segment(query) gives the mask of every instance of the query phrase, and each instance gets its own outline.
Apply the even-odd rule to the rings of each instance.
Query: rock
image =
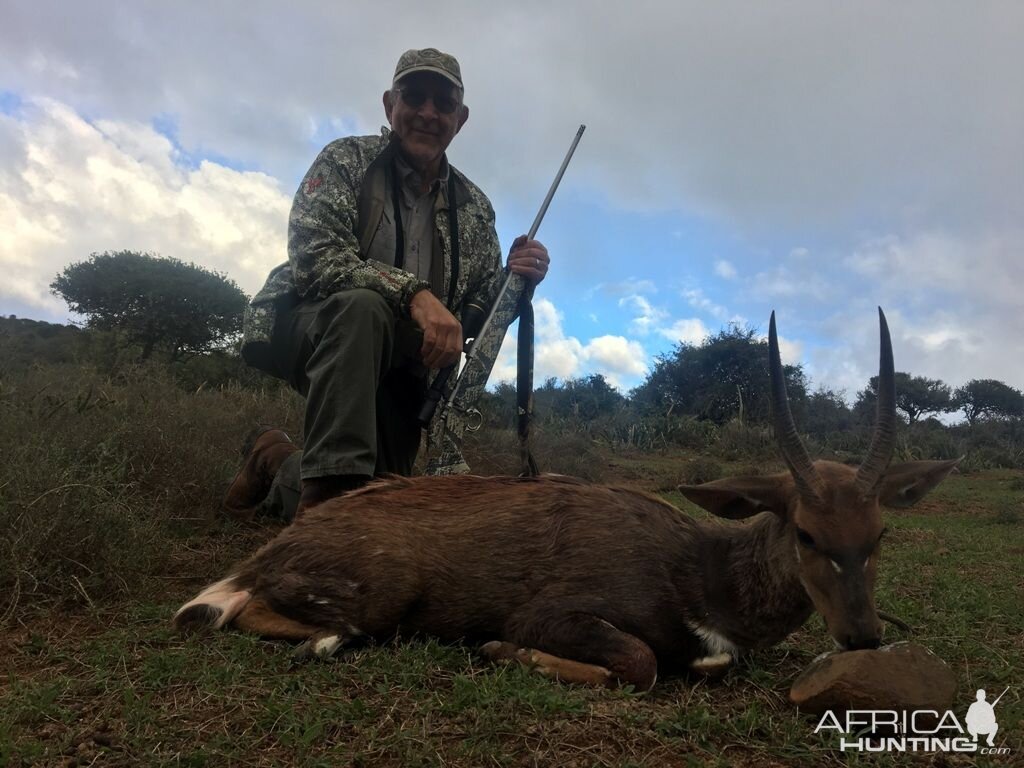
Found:
[[[817,714],[830,710],[837,712],[853,709],[881,709],[902,710],[931,709],[941,712],[953,706],[956,689],[956,676],[948,665],[926,648],[915,643],[899,642],[878,649],[828,653],[816,658],[792,685],[789,699],[802,710]]]

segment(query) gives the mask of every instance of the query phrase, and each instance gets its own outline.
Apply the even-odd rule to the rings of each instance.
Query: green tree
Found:
[[[801,426],[809,433],[821,435],[849,430],[855,425],[854,415],[841,394],[826,388],[820,388],[808,396],[804,410],[804,415]]]
[[[582,377],[567,379],[561,385],[553,378],[547,380],[535,392],[535,412],[558,418],[572,417],[581,421],[591,421],[603,415],[610,415],[626,405],[626,398],[617,390],[607,382],[601,373]]]
[[[709,338],[699,345],[679,343],[672,354],[659,357],[647,379],[632,394],[634,401],[646,411],[656,410],[663,415],[671,413],[688,414],[721,424],[738,417],[754,422],[767,422],[770,417],[770,402],[767,342],[755,339],[755,329],[732,326]],[[807,398],[807,380],[800,365],[785,365],[784,370],[791,406],[799,418]]]
[[[979,419],[996,418],[1011,418],[1024,416],[1024,395],[1018,390],[1000,381],[991,379],[973,379],[954,391],[952,401],[954,408],[963,411],[969,424],[973,426]]]
[[[948,412],[954,409],[951,399],[951,388],[940,380],[911,375],[904,372],[895,372],[897,410],[903,414],[911,425],[926,415]],[[873,376],[869,381],[868,386],[858,394],[855,410],[862,421],[869,423],[875,419],[875,405],[877,401],[878,376]]]
[[[241,330],[242,314],[248,298],[236,284],[225,276],[194,264],[132,251],[93,253],[89,260],[70,265],[50,284],[51,292],[65,300],[72,311],[85,316],[87,328],[121,331],[129,341],[142,346],[141,359],[148,359],[156,348],[165,349],[173,361],[186,354],[203,352],[226,345],[235,340]]]

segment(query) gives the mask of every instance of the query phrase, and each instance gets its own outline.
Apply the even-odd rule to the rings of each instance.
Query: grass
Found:
[[[293,665],[285,645],[231,632],[186,639],[169,632],[168,619],[181,602],[276,532],[272,524],[241,529],[216,517],[216,501],[236,465],[238,443],[251,423],[268,422],[294,428],[300,419],[296,400],[282,390],[184,390],[153,370],[119,381],[71,368],[38,369],[16,379],[0,379],[0,437],[5,448],[0,488],[0,633],[0,766],[54,765],[565,766],[812,766],[920,764],[921,760],[862,757],[838,753],[832,740],[813,736],[815,722],[787,704],[788,685],[813,657],[832,646],[817,616],[780,646],[745,659],[719,682],[664,678],[648,696],[559,685],[514,666],[487,666],[467,647],[417,638],[345,652],[336,662]],[[965,710],[976,687],[1009,692],[997,708],[1001,742],[1015,750],[1009,759],[949,759],[936,765],[1003,765],[1022,760],[1024,657],[1024,472],[989,469],[952,477],[915,509],[890,513],[878,593],[879,606],[910,623],[915,638],[953,666],[960,681],[957,714]],[[712,462],[691,452],[613,453],[605,446],[578,436],[568,443],[537,433],[543,467],[655,490],[683,507],[674,486],[698,475],[778,471],[778,463],[753,466],[720,454]],[[471,463],[489,471],[515,471],[517,462],[514,438],[483,434],[471,443]]]

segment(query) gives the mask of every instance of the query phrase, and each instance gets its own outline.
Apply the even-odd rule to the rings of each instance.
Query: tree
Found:
[[[974,379],[954,391],[952,401],[955,409],[963,410],[969,424],[973,426],[977,420],[985,418],[1010,418],[1024,416],[1024,394],[1001,381],[989,379]]]
[[[141,359],[148,359],[156,347],[166,349],[171,359],[176,360],[188,353],[197,353],[228,344],[239,335],[247,297],[235,283],[223,275],[193,264],[131,251],[92,253],[89,260],[70,265],[50,284],[51,292],[65,300],[73,312],[86,316],[86,327],[123,332],[129,341],[142,346]]]
[[[904,372],[895,372],[896,394],[896,407],[907,419],[908,423],[913,424],[925,415],[947,412],[953,409],[951,401],[951,388],[940,380],[911,375]],[[868,386],[858,394],[855,410],[863,422],[874,422],[877,398],[878,376],[873,376],[869,381]]]
[[[804,412],[802,426],[810,434],[825,435],[830,433],[847,431],[854,426],[854,414],[847,405],[841,393],[825,388],[820,388],[808,396]]]
[[[535,392],[535,412],[558,417],[570,416],[581,421],[592,421],[600,416],[613,414],[627,403],[625,397],[617,390],[600,374],[592,374],[584,377],[567,379],[561,385],[553,378],[547,380]]]
[[[721,424],[738,417],[755,422],[768,422],[770,414],[770,402],[767,342],[755,339],[755,329],[732,326],[709,338],[699,345],[680,343],[671,355],[659,357],[647,379],[632,393],[634,401],[646,409],[692,415]],[[784,372],[791,406],[796,413],[801,413],[806,400],[807,384],[802,368],[798,365],[784,365]]]

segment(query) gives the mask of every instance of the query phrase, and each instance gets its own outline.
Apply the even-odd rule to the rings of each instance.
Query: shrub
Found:
[[[190,393],[178,386],[165,367],[142,366],[110,378],[80,365],[40,366],[0,378],[0,442],[4,447],[3,473],[0,480],[0,617],[10,617],[27,605],[57,601],[83,603],[130,593],[173,566],[168,556],[173,538],[205,528],[214,517],[224,484],[236,469],[238,446],[251,425],[265,421],[294,429],[301,422],[298,398],[278,385],[250,391],[236,385]]]
[[[685,461],[682,466],[679,477],[679,484],[696,485],[718,479],[723,475],[722,466],[715,460],[703,457],[697,457]]]

